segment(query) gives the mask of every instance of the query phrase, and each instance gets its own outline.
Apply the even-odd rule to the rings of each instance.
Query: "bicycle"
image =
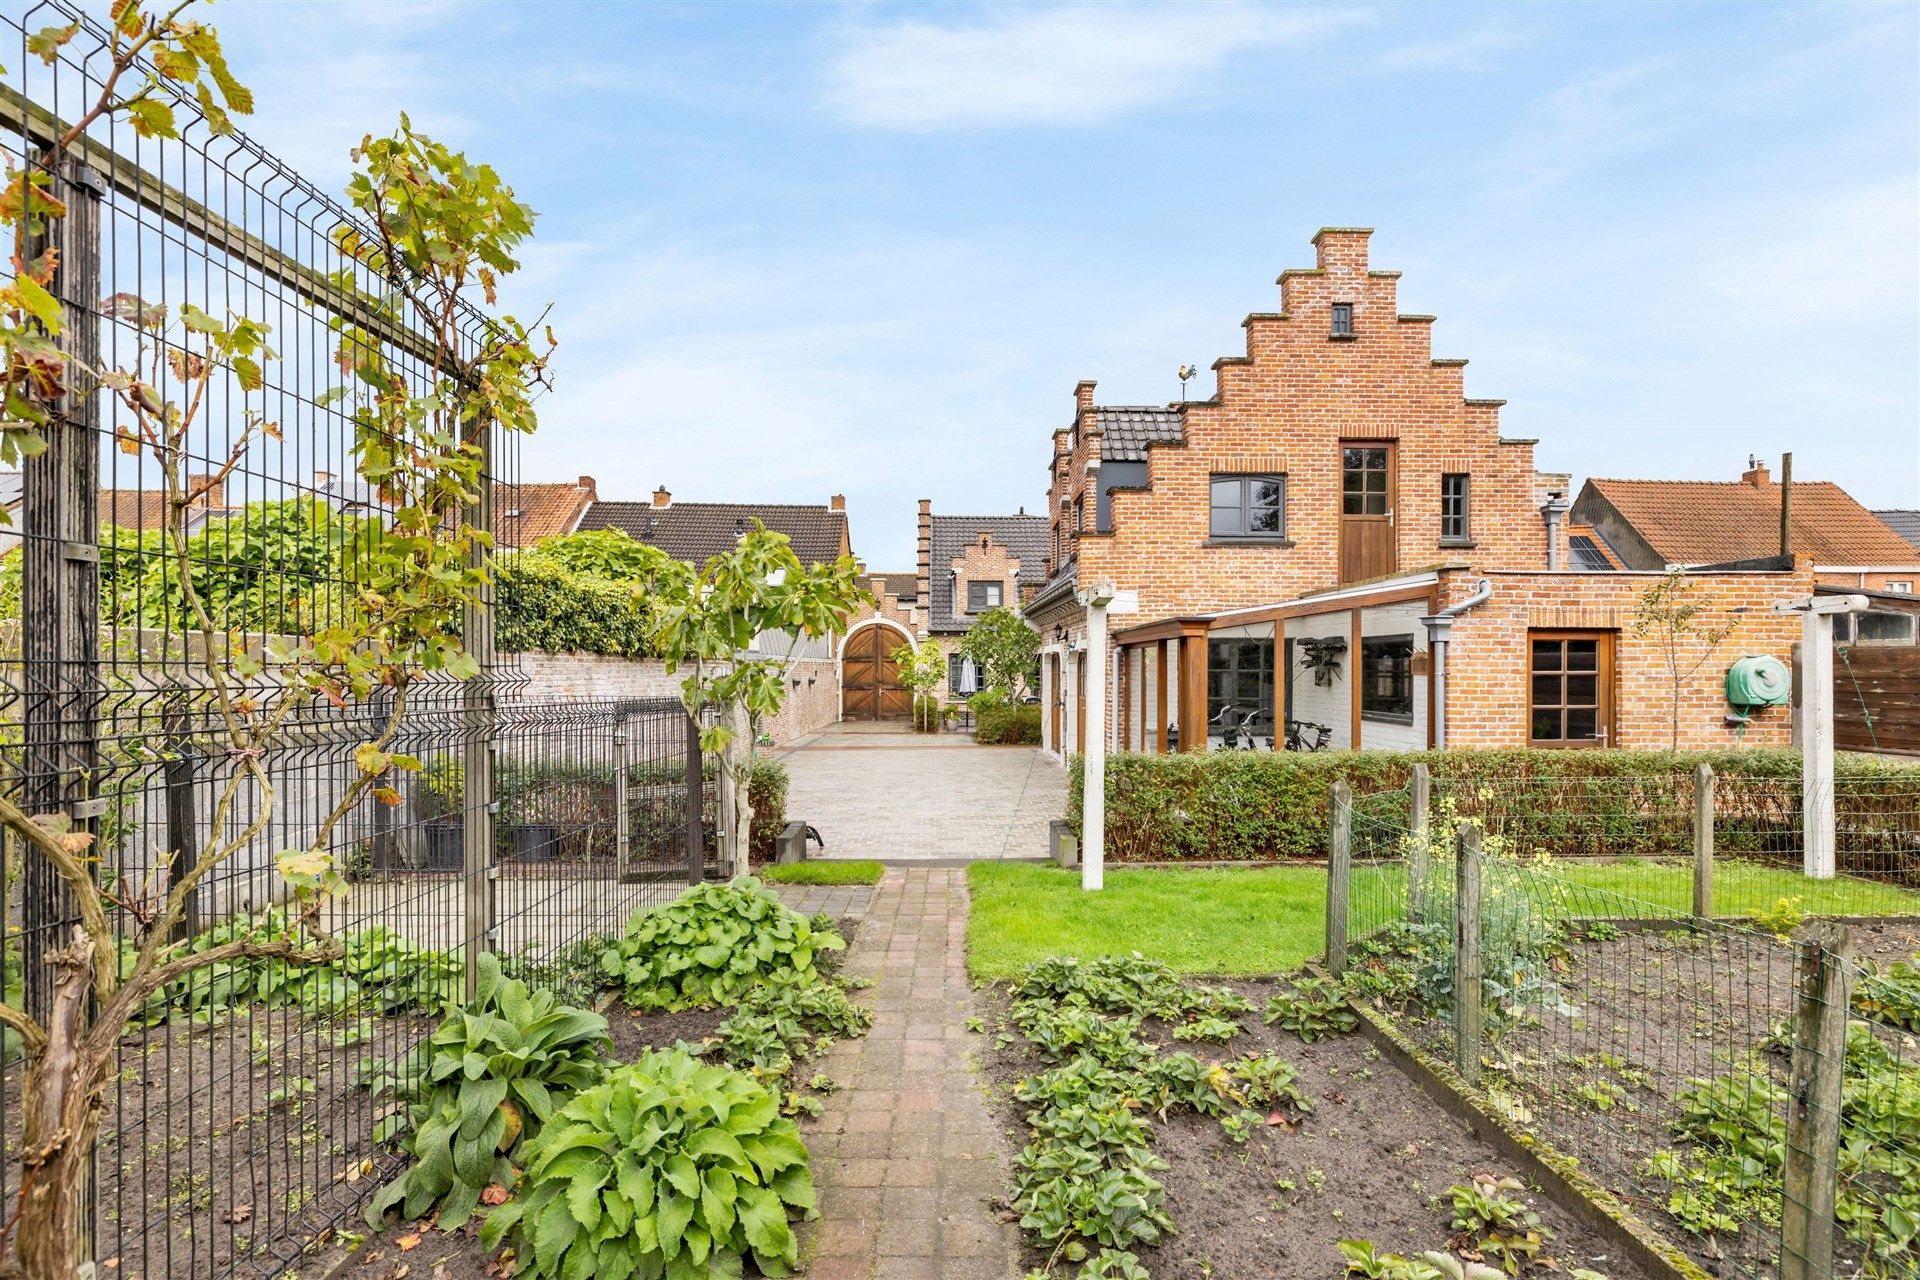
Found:
[[[1286,749],[1290,751],[1319,752],[1328,748],[1332,735],[1331,726],[1310,722],[1290,720],[1286,722]]]

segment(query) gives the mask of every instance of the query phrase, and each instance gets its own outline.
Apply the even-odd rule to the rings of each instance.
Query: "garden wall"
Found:
[[[1432,772],[1434,804],[1448,804],[1514,839],[1518,851],[1564,857],[1681,856],[1691,851],[1695,767],[1705,761],[1717,771],[1716,848],[1722,856],[1799,860],[1801,759],[1795,750],[1752,750],[1696,753],[1499,751],[1150,754],[1123,753],[1108,758],[1106,792],[1107,856],[1120,861],[1197,860],[1252,861],[1326,856],[1332,783],[1344,778],[1355,791],[1357,811],[1404,827],[1412,767],[1424,761]],[[1896,871],[1920,881],[1920,765],[1842,754],[1836,790],[1842,871],[1852,858],[1867,860],[1878,875]],[[1084,778],[1082,757],[1071,758],[1066,820],[1078,828]]]
[[[668,674],[660,659],[633,659],[572,652],[529,651],[507,655],[527,682],[522,697],[529,702],[681,697],[682,673]],[[787,744],[839,721],[841,689],[837,662],[825,658],[794,661],[790,666],[788,699],[780,714],[762,726],[776,744]]]

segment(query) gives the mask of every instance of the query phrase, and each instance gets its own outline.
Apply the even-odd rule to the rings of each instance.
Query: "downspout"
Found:
[[[1559,530],[1562,520],[1571,505],[1563,493],[1553,493],[1540,509],[1546,524],[1548,547],[1548,572],[1561,570],[1559,547]]]
[[[1456,617],[1488,601],[1494,593],[1489,579],[1481,578],[1467,598],[1434,614],[1420,619],[1428,630],[1431,677],[1433,684],[1433,737],[1435,749],[1444,749],[1446,745],[1446,683],[1448,652],[1451,626]]]

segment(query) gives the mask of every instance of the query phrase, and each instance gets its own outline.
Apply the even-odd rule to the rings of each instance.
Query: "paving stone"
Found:
[[[993,1203],[1009,1182],[1008,1145],[988,1109],[963,1027],[972,1010],[970,990],[955,959],[964,955],[964,929],[938,926],[966,914],[964,878],[944,870],[894,867],[875,890],[848,960],[849,971],[871,959],[888,976],[870,995],[877,1019],[870,1035],[836,1046],[833,1073],[845,1087],[828,1101],[829,1111],[804,1125],[821,1187],[821,1219],[805,1241],[812,1280],[1008,1280],[1020,1274],[1018,1232],[999,1221]],[[919,939],[897,965],[891,943],[917,932]],[[929,976],[956,973],[953,981]]]

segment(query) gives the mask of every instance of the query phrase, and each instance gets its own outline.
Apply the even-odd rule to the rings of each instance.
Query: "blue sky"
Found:
[[[499,168],[542,216],[512,303],[525,314],[553,301],[559,385],[522,460],[526,479],[596,475],[603,497],[640,498],[663,482],[681,499],[807,501],[848,494],[856,551],[876,569],[911,567],[914,499],[973,515],[1041,507],[1050,431],[1069,420],[1073,382],[1095,377],[1103,403],[1177,399],[1176,367],[1209,363],[1242,350],[1241,317],[1277,307],[1277,272],[1311,262],[1310,235],[1322,224],[1372,225],[1374,265],[1403,270],[1401,308],[1436,315],[1435,354],[1469,358],[1468,395],[1506,398],[1504,433],[1539,438],[1538,465],[1585,475],[1735,478],[1749,453],[1795,452],[1797,476],[1838,480],[1871,506],[1920,505],[1920,8],[1912,5],[930,5],[300,4],[231,0],[211,12],[260,102],[248,130],[330,188],[345,178],[348,147],[398,113]]]

